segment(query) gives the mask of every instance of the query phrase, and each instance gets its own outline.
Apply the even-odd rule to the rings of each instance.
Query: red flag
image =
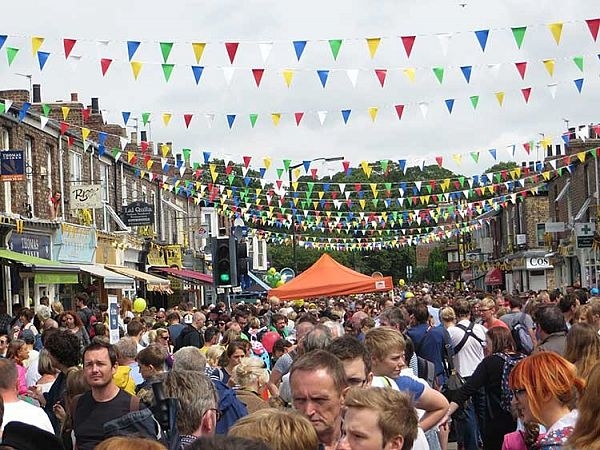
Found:
[[[84,108],[83,110],[82,108],[82,113],[83,121],[86,122],[89,118],[91,112],[90,108]]]
[[[515,63],[515,65],[522,79],[524,80],[527,66],[527,62],[517,62],[519,63]]]
[[[244,167],[247,168],[248,168],[251,161],[251,156],[243,156]]]
[[[112,62],[112,59],[102,58],[100,62],[101,64],[102,75],[105,76]]]
[[[303,112],[297,112],[295,113],[294,114],[297,127],[298,126],[299,126],[304,114]]]
[[[65,122],[60,122],[60,134],[63,135],[65,134],[69,127],[69,124]]]
[[[64,39],[63,41],[65,57],[67,59],[69,56],[74,46],[77,41],[74,39]]]
[[[435,159],[439,167],[442,168],[443,158],[442,156],[437,156]]]
[[[361,190],[361,185],[360,183],[356,183],[355,186],[355,190],[356,192],[360,192]]]
[[[408,58],[410,58],[410,57],[412,50],[416,37],[417,36],[402,36],[401,39]]]
[[[531,88],[529,87],[527,88],[525,88],[521,89],[522,94],[526,103],[528,103],[531,91]]]
[[[189,126],[193,117],[193,114],[184,114],[184,121],[187,129]]]
[[[313,168],[309,169],[311,170],[311,175],[313,180],[316,180],[317,174],[317,170],[319,169]]]
[[[279,190],[280,188],[281,190],[282,182],[283,184],[282,180],[276,180],[276,184]]]
[[[348,172],[350,166],[350,162],[344,160],[342,163],[344,170],[344,172]]]
[[[229,42],[225,43],[226,48],[229,58],[231,64],[233,64],[234,59],[239,45],[239,43],[235,42]]]
[[[527,142],[523,144],[523,146],[527,154],[529,155],[531,150],[531,147],[529,142]]]
[[[149,146],[149,143],[146,141],[141,141],[141,149],[142,153],[144,153],[148,150]]]
[[[404,109],[404,105],[395,105],[395,109],[397,113],[399,121],[402,117],[402,116]]]
[[[252,69],[252,71],[255,81],[257,87],[259,87],[264,73],[264,69]]]
[[[590,19],[586,20],[586,22],[594,40],[595,42],[597,39],[600,26],[600,18],[595,18],[597,19]]]
[[[387,71],[386,69],[375,69],[375,72],[378,79],[380,83],[381,87],[384,87]]]
[[[232,165],[228,165],[227,167],[226,165],[225,172],[227,175],[231,174],[232,170],[233,170],[233,166]]]

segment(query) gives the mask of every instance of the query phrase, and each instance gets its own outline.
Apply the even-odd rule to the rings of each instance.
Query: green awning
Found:
[[[31,268],[31,270],[34,274],[34,282],[40,284],[78,284],[79,267],[68,265],[42,258],[32,256],[12,251],[4,248],[0,248],[0,258],[18,263]]]

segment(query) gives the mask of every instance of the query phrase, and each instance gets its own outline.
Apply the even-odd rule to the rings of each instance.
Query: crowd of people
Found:
[[[461,450],[600,449],[600,428],[596,424],[600,409],[596,396],[600,389],[600,297],[581,289],[522,293],[459,291],[448,283],[405,285],[388,294],[283,301],[273,296],[251,304],[237,303],[229,310],[223,302],[195,308],[184,303],[168,309],[152,308],[134,314],[130,300],[122,300],[119,311],[120,340],[110,344],[107,308],[93,304],[84,292],[73,298],[74,311],[44,299],[36,310],[14,304],[15,315],[0,315],[0,449],[134,449],[409,450],[446,450],[450,440]]]

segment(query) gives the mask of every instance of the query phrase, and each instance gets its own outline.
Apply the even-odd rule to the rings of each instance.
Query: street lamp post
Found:
[[[293,211],[292,212],[291,228],[292,234],[292,240],[293,258],[294,270],[297,276],[298,272],[297,260],[296,247],[296,229],[295,231],[296,222],[295,215]],[[291,194],[292,184],[292,171],[295,169],[304,165],[305,162],[292,165],[288,168],[289,186],[290,192]],[[344,160],[344,157],[340,157],[322,158],[317,158],[309,161],[312,163],[318,161],[331,162]]]

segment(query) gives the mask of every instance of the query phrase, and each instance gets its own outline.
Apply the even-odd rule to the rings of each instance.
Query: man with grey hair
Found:
[[[138,354],[137,347],[137,343],[135,339],[126,335],[118,341],[114,346],[118,357],[119,366],[127,366],[131,369],[129,373],[136,386],[141,385],[144,381],[139,368],[139,365],[136,359]]]
[[[216,391],[210,379],[202,373],[189,370],[172,370],[167,376],[164,382],[164,391],[166,396],[177,399],[179,405],[177,413],[177,427],[180,437],[182,449],[186,447],[202,436],[211,436],[215,434],[217,422],[220,416]]]
[[[204,337],[203,330],[206,319],[205,315],[199,311],[194,313],[185,315],[183,321],[186,326],[180,333],[175,342],[174,350],[176,351],[187,346],[192,346],[201,349],[204,345]]]
[[[207,363],[206,358],[198,348],[189,346],[188,347],[184,347],[175,352],[173,356],[173,365],[172,370],[187,370],[196,371],[201,373],[205,373]]]

